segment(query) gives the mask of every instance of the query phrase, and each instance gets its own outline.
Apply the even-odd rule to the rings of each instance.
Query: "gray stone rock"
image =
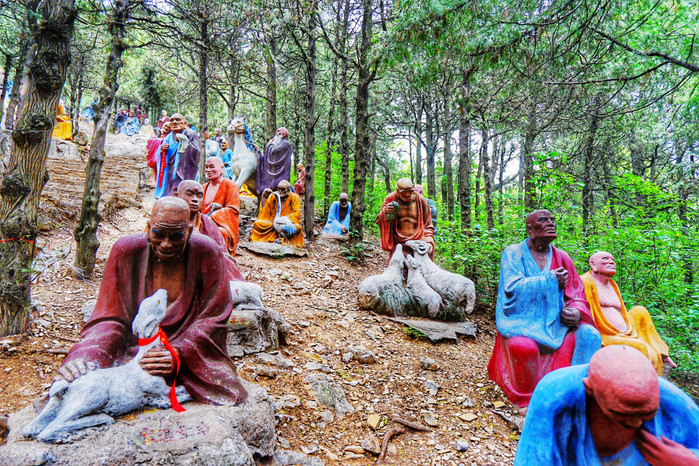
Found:
[[[83,316],[83,322],[87,322],[89,319],[96,305],[97,300],[96,299],[92,299],[87,301],[86,301],[81,308],[81,312]]]
[[[420,359],[420,364],[422,368],[422,369],[426,370],[435,371],[439,370],[439,366],[435,360],[431,358],[427,357]]]
[[[470,444],[465,440],[458,440],[460,441],[456,441],[454,446],[457,451],[463,452],[467,451],[470,447]]]
[[[459,322],[439,322],[427,320],[400,318],[389,318],[389,320],[402,324],[419,331],[423,334],[430,340],[434,342],[439,341],[444,339],[449,340],[457,340],[459,335],[476,337],[476,328],[475,324],[469,321]]]
[[[278,450],[274,455],[274,465],[279,466],[289,466],[293,465],[306,466],[324,466],[324,462],[317,458],[310,457],[302,453],[291,451]]]
[[[60,465],[95,464],[230,464],[241,465],[254,464],[246,461],[254,454],[271,458],[275,449],[274,414],[267,392],[259,386],[242,381],[248,393],[247,402],[237,406],[219,406],[185,403],[186,412],[177,413],[170,409],[141,413],[133,417],[121,419],[109,427],[87,428],[60,444],[47,444],[28,440],[21,435],[22,428],[38,413],[34,406],[30,406],[10,416],[8,423],[10,429],[5,446],[0,447],[0,464],[34,465],[48,462]]]
[[[74,143],[80,146],[86,146],[89,142],[89,140],[87,136],[84,132],[80,131],[79,131],[72,139]]]
[[[245,355],[269,351],[278,349],[280,342],[284,344],[285,338],[291,331],[291,327],[284,320],[280,313],[267,309],[256,309],[252,310],[237,310],[232,312],[228,325],[227,351],[230,357],[241,357]]]
[[[281,258],[287,256],[291,256],[304,257],[308,256],[308,250],[304,248],[298,248],[288,245],[283,245],[275,243],[253,242],[241,242],[238,246],[254,253],[269,256],[275,258]]]
[[[428,390],[431,396],[435,396],[438,392],[440,388],[441,388],[439,384],[433,381],[427,380],[423,382],[423,386]]]
[[[341,419],[348,413],[354,412],[354,408],[346,401],[345,394],[340,385],[332,380],[328,375],[321,374],[309,375],[304,379],[304,382],[311,384],[317,400],[326,406],[333,408]]]

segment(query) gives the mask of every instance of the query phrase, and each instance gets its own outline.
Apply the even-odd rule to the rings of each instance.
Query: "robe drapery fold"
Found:
[[[519,440],[514,462],[514,466],[527,466],[533,464],[557,466],[573,465],[584,466],[598,466],[606,464],[642,465],[647,464],[634,442],[612,457],[600,459],[596,451],[587,417],[587,398],[582,379],[587,376],[588,368],[587,364],[557,370],[545,376],[535,390],[528,409],[522,434]],[[642,428],[657,437],[663,436],[688,448],[699,458],[699,406],[680,389],[665,379],[659,378],[660,402],[657,414],[651,419],[644,422]]]
[[[239,231],[239,225],[240,203],[238,186],[232,180],[222,179],[212,202],[220,204],[223,207],[209,216],[218,226],[225,240],[227,249],[230,254],[234,256],[240,236]],[[211,207],[210,205],[206,206],[202,204],[201,211],[204,214],[209,214]],[[210,186],[210,182],[203,184],[204,198],[206,200],[206,193]]]
[[[121,131],[128,136],[131,136],[139,132],[140,126],[138,119],[134,116],[135,117],[128,117]]]
[[[299,195],[304,194],[305,190],[305,177],[306,173],[305,169],[306,168],[302,169],[298,175],[298,178],[294,185],[294,192]]]
[[[172,164],[174,161],[179,143],[175,138],[174,133],[169,133],[161,142],[159,147],[156,152],[156,181],[154,197],[157,199],[166,195],[170,192],[168,185],[172,184]],[[163,146],[164,142],[170,145],[166,151]]]
[[[283,139],[276,147],[270,141],[266,146],[263,154],[258,154],[258,161],[256,173],[256,192],[261,193],[267,188],[276,190],[280,182],[290,180],[293,151],[293,147],[287,139]]]
[[[156,170],[157,164],[157,156],[163,139],[158,137],[151,137],[147,142],[147,166],[155,170]]]
[[[219,228],[209,216],[199,213],[197,221],[195,225],[195,230],[201,234],[207,236],[216,242],[220,249],[224,252],[224,256],[228,279],[234,281],[245,281],[237,266],[235,259],[228,253],[226,242]]]
[[[182,361],[176,383],[183,385],[194,401],[218,404],[237,404],[246,400],[246,393],[237,377],[235,366],[226,353],[227,322],[233,308],[222,251],[212,240],[200,234],[192,234],[183,256],[187,273],[178,298],[168,306],[166,316],[160,325]],[[109,367],[124,363],[138,352],[138,339],[131,331],[131,326],[142,300],[154,293],[152,267],[156,258],[150,247],[146,234],[142,233],[125,237],[117,241],[113,247],[106,265],[95,309],[81,332],[82,340],[72,348],[64,362],[82,360],[95,362],[99,367]],[[171,377],[165,379],[169,385],[173,382]]]
[[[57,109],[56,118],[56,122],[52,133],[52,137],[64,140],[72,140],[72,125],[70,117],[66,112],[63,104],[59,103]]]
[[[394,191],[387,196],[384,201],[380,212],[375,222],[380,227],[381,245],[383,250],[390,252],[389,257],[389,262],[397,244],[402,244],[409,240],[421,240],[426,242],[432,246],[432,250],[429,254],[430,258],[434,261],[434,229],[431,218],[430,210],[426,200],[421,195],[415,195],[415,201],[417,204],[417,222],[416,229],[413,235],[409,236],[403,236],[397,230],[397,218],[390,222],[386,220],[385,207],[392,202],[398,202],[398,192]]]
[[[553,370],[571,365],[576,348],[580,344],[581,351],[580,356],[591,355],[599,348],[599,335],[595,329],[584,291],[584,286],[568,254],[550,245],[547,262],[543,270],[535,262],[526,240],[521,243],[508,246],[502,254],[499,287],[496,308],[496,322],[498,333],[492,356],[488,366],[490,378],[500,386],[511,401],[521,406],[526,406],[537,383],[545,374]],[[560,322],[560,311],[566,306],[580,311],[580,326],[572,331]],[[564,290],[560,290],[553,270],[563,266],[569,272],[568,281]],[[583,324],[591,327],[583,329]]]
[[[339,219],[340,213],[340,201],[334,201],[330,208],[327,221],[321,233],[322,235],[344,237],[348,236],[349,232],[343,232],[341,227],[349,228],[349,224],[351,209],[351,203],[347,202],[347,211],[345,217],[341,220]]]
[[[301,226],[301,222],[300,197],[294,193],[289,193],[288,197],[282,204],[280,209],[278,209],[277,195],[270,195],[265,205],[261,210],[256,221],[254,222],[252,231],[250,237],[250,241],[269,242],[273,242],[280,237],[279,233],[273,228],[273,222],[278,210],[280,216],[287,216],[296,228],[296,233],[290,238],[281,238],[282,244],[294,246],[299,248],[303,247],[303,232]]]
[[[618,297],[621,304],[621,314],[626,325],[626,330],[622,332],[610,323],[602,311],[597,292],[597,288],[591,273],[587,272],[581,276],[593,319],[597,328],[601,335],[603,346],[614,345],[625,345],[632,346],[646,355],[653,364],[659,376],[663,373],[663,357],[669,355],[669,348],[659,336],[648,311],[643,306],[636,306],[628,312],[626,308],[618,287],[610,277],[610,283]]]

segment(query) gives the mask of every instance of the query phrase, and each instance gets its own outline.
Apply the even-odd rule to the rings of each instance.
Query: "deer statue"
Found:
[[[231,170],[234,178],[233,181],[241,188],[244,182],[252,192],[256,193],[256,174],[258,159],[257,155],[248,147],[244,139],[245,127],[244,117],[237,117],[232,119],[227,129],[228,134],[233,134],[234,142],[233,156],[231,162]]]

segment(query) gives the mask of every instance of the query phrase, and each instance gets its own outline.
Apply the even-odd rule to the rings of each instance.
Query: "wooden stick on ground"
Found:
[[[382,462],[385,457],[389,442],[391,438],[400,434],[406,432],[405,428],[401,426],[397,426],[387,431],[383,439],[382,445],[379,457],[378,456],[377,462]]]
[[[390,419],[397,423],[408,427],[414,430],[428,432],[432,431],[429,427],[413,422],[404,419],[395,414],[390,416]]]

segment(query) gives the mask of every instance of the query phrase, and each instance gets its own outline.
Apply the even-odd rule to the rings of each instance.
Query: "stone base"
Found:
[[[46,463],[65,465],[92,464],[169,464],[254,465],[253,455],[268,458],[274,456],[275,448],[274,411],[266,391],[257,385],[243,381],[244,386],[248,393],[248,401],[238,406],[219,406],[185,403],[186,412],[177,413],[171,409],[150,411],[122,416],[111,426],[86,429],[75,434],[68,443],[48,444],[22,438],[21,429],[36,416],[38,410],[30,406],[10,416],[8,423],[10,431],[5,446],[0,447],[0,465],[36,465]]]
[[[476,325],[470,321],[466,321],[451,323],[428,320],[400,318],[389,318],[391,321],[405,325],[418,331],[427,337],[430,341],[435,342],[443,339],[456,341],[460,335],[476,337]]]
[[[255,253],[265,255],[275,258],[281,258],[287,256],[292,256],[303,257],[308,256],[308,250],[304,248],[298,248],[291,246],[274,243],[256,242],[241,242],[238,246]]]
[[[228,325],[227,349],[229,357],[241,357],[245,355],[270,351],[278,349],[280,342],[285,344],[285,336],[291,332],[291,326],[285,322],[281,314],[276,311],[265,309],[254,309],[250,310],[233,310]]]

